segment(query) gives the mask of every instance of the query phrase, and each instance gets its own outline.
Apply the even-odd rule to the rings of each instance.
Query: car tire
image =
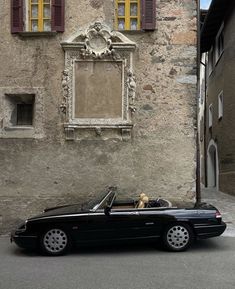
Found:
[[[194,235],[192,230],[190,226],[188,224],[182,223],[175,223],[167,226],[166,230],[164,231],[163,238],[163,243],[165,248],[170,251],[179,252],[187,250],[192,243],[194,239]]]
[[[46,255],[52,256],[56,256],[63,255],[68,252],[71,246],[71,242],[70,238],[68,234],[64,229],[58,228],[51,228],[46,230],[41,234],[40,241],[40,248],[42,253]]]

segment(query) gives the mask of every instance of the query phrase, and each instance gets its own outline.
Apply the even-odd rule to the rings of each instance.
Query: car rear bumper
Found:
[[[37,246],[38,242],[38,238],[37,236],[23,235],[15,234],[17,233],[13,232],[11,234],[10,240],[11,242],[15,242],[19,247],[27,249],[35,249]]]
[[[198,239],[204,239],[219,236],[224,232],[226,228],[226,224],[223,222],[220,223],[222,224],[210,225],[195,225],[194,230],[195,228],[196,235]]]

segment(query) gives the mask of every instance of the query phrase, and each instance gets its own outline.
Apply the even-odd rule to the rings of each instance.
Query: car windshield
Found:
[[[110,205],[110,208],[116,196],[116,192],[115,192],[111,190],[107,193],[107,195],[99,202],[101,203],[96,204],[93,208],[93,210],[102,209],[103,209],[108,206],[109,207]]]
[[[111,190],[109,190],[104,193],[98,194],[100,195],[93,198],[94,199],[89,200],[82,205],[82,210],[91,210],[91,209],[95,210],[104,208],[105,205],[109,204],[112,200],[115,194],[116,193]]]

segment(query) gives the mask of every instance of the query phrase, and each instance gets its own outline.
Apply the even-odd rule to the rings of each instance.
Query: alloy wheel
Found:
[[[50,254],[54,255],[61,254],[66,248],[68,244],[68,238],[66,234],[63,230],[59,229],[52,229],[48,231],[47,231],[44,236],[43,239],[43,246],[46,251]]]
[[[193,233],[189,225],[185,224],[179,224],[173,224],[169,226],[168,227],[165,232],[163,239],[165,246],[172,251],[182,251],[187,249],[192,242],[193,240]]]

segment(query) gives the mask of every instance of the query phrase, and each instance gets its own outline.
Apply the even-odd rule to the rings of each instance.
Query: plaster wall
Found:
[[[235,40],[235,33],[234,29],[235,21],[235,10],[233,9],[226,20],[224,28],[225,33],[224,38],[224,52],[211,75],[208,82],[208,96],[207,103],[208,107],[213,102],[213,126],[211,132],[209,132],[207,122],[207,145],[212,137],[215,142],[216,142],[218,150],[219,166],[219,189],[222,191],[235,194],[235,183],[234,179],[235,171],[235,137],[233,132],[234,130],[235,117],[234,113],[235,109],[234,91],[235,83],[234,85],[235,73],[235,54],[234,50]],[[218,117],[218,95],[223,90],[224,104],[223,118],[219,120]]]
[[[163,197],[171,199],[193,201],[195,197],[195,154],[196,98],[196,44],[197,0],[157,0],[157,23],[156,30],[152,32],[123,32],[127,37],[138,44],[134,56],[134,69],[137,83],[136,106],[137,110],[133,116],[134,127],[131,140],[125,142],[108,133],[105,138],[94,133],[93,139],[76,141],[66,141],[63,126],[64,119],[59,109],[62,99],[61,79],[64,66],[64,52],[59,44],[76,32],[78,28],[101,20],[113,28],[114,14],[114,2],[99,0],[66,0],[65,15],[65,32],[51,37],[26,37],[10,34],[10,1],[4,0],[1,5],[0,16],[1,23],[0,38],[0,61],[2,69],[0,71],[0,173],[0,233],[6,233],[21,219],[36,213],[48,206],[72,202],[80,202],[96,194],[107,186],[116,185],[129,195],[137,195],[142,191],[153,197]],[[11,133],[4,131],[5,103],[5,95],[10,92],[14,93],[36,91],[35,101],[38,105],[37,120],[37,129],[29,133],[24,131]]]

